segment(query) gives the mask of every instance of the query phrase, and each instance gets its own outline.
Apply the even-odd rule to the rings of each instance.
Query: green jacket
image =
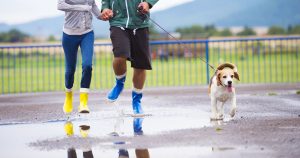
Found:
[[[107,8],[113,10],[114,17],[109,20],[111,26],[114,26],[127,28],[132,29],[149,27],[149,18],[147,18],[147,16],[143,15],[137,11],[138,7],[139,4],[143,1],[147,2],[149,5],[151,9],[155,3],[159,1],[157,0],[102,0],[102,9],[100,10],[107,9]]]

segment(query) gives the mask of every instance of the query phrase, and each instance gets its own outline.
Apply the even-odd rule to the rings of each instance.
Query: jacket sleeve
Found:
[[[97,17],[99,20],[100,18],[100,14],[101,16],[100,11],[96,3],[95,4],[95,0],[92,5],[92,12],[96,18]]]
[[[110,9],[110,0],[102,0],[102,5],[101,12],[105,9]]]
[[[151,8],[159,1],[157,0],[146,0],[147,3],[151,5],[149,7]]]
[[[72,5],[65,2],[65,0],[58,0],[57,9],[63,11],[89,11],[90,7],[87,5]]]

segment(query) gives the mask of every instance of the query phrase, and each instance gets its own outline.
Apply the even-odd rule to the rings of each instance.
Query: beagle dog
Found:
[[[231,102],[230,117],[234,117],[237,108],[236,103],[236,97],[235,88],[233,88],[233,80],[234,78],[238,80],[239,80],[239,76],[237,71],[237,67],[234,64],[230,63],[225,63],[218,66],[216,71],[214,75],[212,77],[210,81],[209,90],[209,92],[211,100],[211,120],[223,120],[224,116],[224,105],[227,100],[230,100]],[[219,106],[218,108],[218,104],[219,102]]]

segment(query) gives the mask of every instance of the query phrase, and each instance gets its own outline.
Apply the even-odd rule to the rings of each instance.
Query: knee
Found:
[[[92,65],[83,65],[82,67],[82,71],[86,71],[91,72],[92,70]]]
[[[66,74],[74,74],[76,69],[76,67],[66,67]]]

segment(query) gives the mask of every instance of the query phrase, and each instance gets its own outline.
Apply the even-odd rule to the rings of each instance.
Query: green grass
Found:
[[[42,53],[32,53],[27,56],[8,55],[3,52],[0,56],[0,93],[7,93],[29,92],[52,91],[60,91],[64,89],[64,58],[62,53],[50,54],[43,55]],[[231,62],[237,65],[241,81],[238,83],[264,83],[287,82],[300,82],[300,62],[299,57],[296,52],[289,51],[288,53],[267,53],[264,55],[256,55],[250,50],[238,50],[230,52],[216,48],[210,50],[210,63],[216,67],[218,64],[226,61]],[[205,59],[204,54],[198,54],[198,57],[189,58],[175,57],[170,56],[168,61],[160,61],[158,58],[152,61],[153,71],[147,71],[146,87],[161,86],[173,86],[196,85],[206,84],[206,64],[200,60],[200,57]],[[108,89],[112,87],[114,83],[114,76],[112,68],[112,53],[97,52],[94,59],[93,74],[91,89]],[[74,87],[75,89],[79,89],[81,73],[81,60],[79,55]],[[131,81],[132,71],[128,62],[128,77],[125,86],[129,89],[132,85]],[[214,70],[209,69],[210,76],[214,74]]]

